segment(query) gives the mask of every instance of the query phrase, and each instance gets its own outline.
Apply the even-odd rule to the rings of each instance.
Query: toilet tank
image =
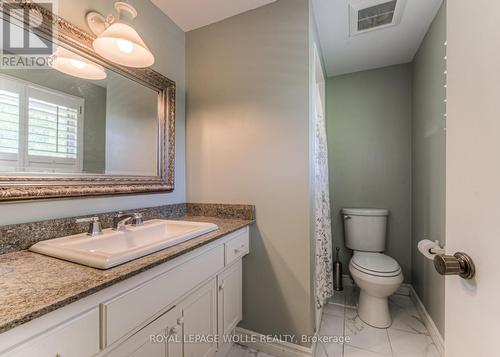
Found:
[[[349,208],[344,208],[341,212],[344,223],[344,227],[345,243],[347,248],[357,251],[374,252],[382,252],[385,250],[387,231],[387,221],[389,213],[387,209],[350,208]]]

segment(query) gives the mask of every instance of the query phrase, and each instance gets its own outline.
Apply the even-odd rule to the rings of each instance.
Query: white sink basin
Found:
[[[97,268],[102,269],[107,269],[192,239],[218,229],[217,225],[209,223],[166,220],[150,220],[137,227],[127,226],[120,231],[114,231],[110,229],[103,230],[103,234],[92,238],[86,234],[81,234],[54,239],[40,242],[32,246],[29,250],[46,255]]]

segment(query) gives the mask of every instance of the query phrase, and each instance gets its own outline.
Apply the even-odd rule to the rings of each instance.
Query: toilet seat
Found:
[[[363,273],[374,276],[381,277],[391,277],[398,276],[401,272],[401,268],[396,260],[389,256],[381,253],[361,252],[356,252],[350,262],[351,266],[355,269]]]

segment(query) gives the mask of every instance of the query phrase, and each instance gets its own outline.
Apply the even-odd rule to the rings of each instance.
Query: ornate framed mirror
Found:
[[[26,0],[7,0],[0,3],[3,28],[48,44],[52,53],[45,57],[31,53],[10,53],[3,45],[0,72],[0,201],[5,201],[162,192],[174,190],[175,130],[175,82],[149,68],[139,69],[121,66],[104,59],[94,51],[92,44],[96,37],[59,17],[47,8]],[[30,66],[18,66],[24,60],[35,58],[44,58],[46,64]],[[75,76],[65,70],[64,64],[80,70],[81,75]],[[85,66],[98,72],[83,73]]]

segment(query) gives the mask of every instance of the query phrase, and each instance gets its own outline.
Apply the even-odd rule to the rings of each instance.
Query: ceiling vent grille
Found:
[[[351,0],[349,8],[350,14],[350,34],[352,36],[371,31],[385,28],[395,26],[400,24],[402,15],[406,4],[406,0],[393,0],[389,1],[385,0]]]

